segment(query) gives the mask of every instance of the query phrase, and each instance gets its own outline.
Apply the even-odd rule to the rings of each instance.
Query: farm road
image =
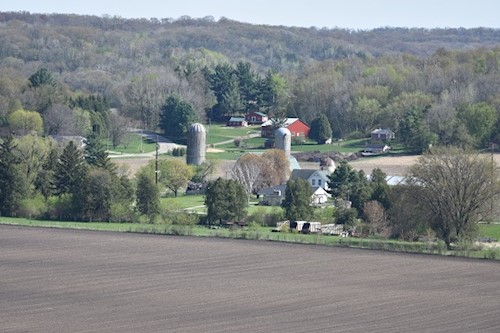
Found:
[[[414,255],[292,244],[207,238],[176,237],[4,226],[0,226],[0,332],[10,332],[303,332],[500,332],[500,264],[491,262],[421,255]]]

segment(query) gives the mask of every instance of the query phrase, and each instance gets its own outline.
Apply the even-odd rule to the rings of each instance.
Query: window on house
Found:
[[[311,180],[312,186],[315,186],[316,184],[316,180],[314,179]]]
[[[322,182],[320,178],[318,181],[318,186],[322,186],[321,185]]]

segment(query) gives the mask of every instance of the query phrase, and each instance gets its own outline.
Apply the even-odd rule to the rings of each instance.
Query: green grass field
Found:
[[[500,224],[480,224],[478,225],[479,229],[478,234],[480,238],[488,238],[495,239],[500,242]]]
[[[126,148],[123,144],[113,148],[110,141],[108,140],[105,141],[108,150],[113,151],[109,154],[118,153],[125,154],[146,153],[153,152],[156,148],[156,144],[153,142],[148,142],[147,140],[143,140],[139,134],[135,133],[127,133],[124,141],[130,141]]]
[[[337,142],[330,144],[320,145],[312,141],[308,141],[301,145],[291,145],[292,152],[304,152],[308,151],[331,152],[343,152],[341,153],[358,152],[364,149],[366,139],[358,139],[356,140],[352,140]]]
[[[229,140],[232,140],[237,137],[243,137],[247,135],[252,134],[259,133],[260,129],[260,126],[242,127],[230,127],[223,125],[218,124],[206,125],[207,133],[207,144],[215,144]]]

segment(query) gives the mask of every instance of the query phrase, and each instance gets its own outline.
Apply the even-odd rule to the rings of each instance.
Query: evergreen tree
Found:
[[[344,160],[342,160],[339,165],[332,174],[328,176],[329,180],[328,185],[330,189],[329,191],[334,198],[340,198],[346,200],[350,200],[350,195],[352,191],[352,184],[356,179],[357,174],[348,163]]]
[[[302,179],[297,179],[288,181],[287,184],[283,206],[285,210],[285,214],[286,218],[292,221],[304,220],[308,220],[313,214],[313,208],[311,205],[311,197],[313,193],[312,189],[310,185],[306,180]]]
[[[198,116],[193,106],[189,103],[182,100],[179,96],[172,95],[167,98],[166,103],[161,107],[160,122],[159,127],[161,128],[166,136],[175,141],[184,140],[186,137],[190,125],[198,120]]]
[[[429,110],[426,108],[422,111],[416,108],[408,109],[399,123],[398,137],[405,147],[407,149],[417,153],[423,153],[430,145],[436,141],[436,136],[430,132],[429,126],[426,123],[425,118]]]
[[[320,114],[317,118],[312,121],[309,134],[309,138],[310,138],[318,142],[318,144],[324,144],[328,140],[332,138],[332,129],[328,119],[325,114]]]
[[[353,174],[354,176],[350,183],[350,187],[349,200],[351,201],[352,207],[358,210],[358,212],[361,212],[365,203],[370,200],[373,192],[371,185],[363,170],[357,171],[354,170]]]
[[[43,85],[55,86],[57,84],[56,83],[51,73],[45,68],[40,68],[40,69],[29,77],[30,85],[31,87],[35,88],[39,87]]]
[[[59,195],[67,193],[71,194],[76,192],[77,190],[83,183],[87,172],[84,159],[81,153],[71,140],[63,151],[55,167],[54,182],[55,192]]]
[[[15,213],[27,191],[27,187],[25,179],[22,175],[18,163],[20,162],[14,153],[15,147],[12,136],[7,136],[0,145],[0,215],[6,216],[10,216]]]
[[[234,180],[229,180],[218,178],[218,179],[208,184],[205,200],[205,204],[207,207],[207,219],[209,223],[213,223],[216,221],[238,221],[242,219],[246,216],[246,210],[248,206],[248,196],[243,186]]]
[[[58,152],[56,148],[52,148],[49,153],[49,154],[43,163],[41,170],[39,171],[35,180],[35,189],[41,193],[46,199],[53,194],[55,190],[53,185],[55,180],[55,172],[57,167],[58,159]]]
[[[110,172],[107,170],[99,168],[95,168],[90,170],[86,175],[82,185],[77,188],[73,194],[73,198],[72,202],[73,206],[73,210],[76,218],[91,221],[109,221],[111,205],[113,201],[113,178]]]
[[[151,215],[158,214],[160,210],[159,191],[153,179],[144,172],[140,172],[137,179],[136,198],[136,207],[138,211],[142,214],[147,215]]]
[[[108,156],[105,146],[99,136],[96,132],[91,132],[85,140],[84,157],[88,165],[94,167],[98,168],[102,168],[114,173],[116,172],[116,167]]]
[[[257,74],[251,69],[251,64],[248,62],[239,62],[236,66],[235,72],[239,82],[239,92],[242,100],[244,104],[245,112],[249,111],[256,106],[255,104],[258,98],[258,90],[259,78]]]
[[[381,169],[377,168],[372,171],[370,179],[370,183],[372,188],[371,200],[375,200],[382,204],[383,208],[387,210],[390,209],[390,189],[385,177],[387,176]]]

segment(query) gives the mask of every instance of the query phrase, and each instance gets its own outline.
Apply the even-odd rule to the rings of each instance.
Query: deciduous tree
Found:
[[[38,175],[42,170],[53,147],[53,141],[49,138],[43,138],[33,134],[29,134],[17,139],[15,153],[18,157],[22,173],[31,189],[33,189]]]
[[[261,179],[261,175],[263,168],[264,162],[261,156],[254,154],[245,154],[238,159],[234,165],[231,171],[231,178],[243,185],[246,191],[249,195],[255,191],[256,187]]]
[[[425,208],[424,212],[427,212],[431,226],[436,233],[449,247],[453,241],[470,239],[475,235],[476,223],[487,218],[491,200],[497,199],[500,193],[499,174],[496,167],[488,157],[472,152],[450,147],[446,148],[434,149],[420,158],[417,164],[412,167],[410,171],[411,180],[416,184],[423,187],[419,199]]]
[[[43,134],[43,121],[41,115],[37,112],[20,109],[12,113],[8,118],[8,122],[12,130],[16,135],[20,135],[22,136],[34,132],[32,133]]]
[[[263,168],[261,175],[262,179],[262,186],[269,186],[280,185],[285,183],[289,177],[290,173],[290,166],[289,161],[285,154],[283,150],[277,149],[271,149],[265,151],[262,155],[262,159],[264,163]]]
[[[192,168],[183,161],[179,160],[158,160],[158,182],[174,193],[174,196],[177,197],[179,189],[186,188],[189,180],[193,177],[193,172]],[[156,166],[155,165],[156,161],[151,161],[147,167],[150,175],[154,175]]]

